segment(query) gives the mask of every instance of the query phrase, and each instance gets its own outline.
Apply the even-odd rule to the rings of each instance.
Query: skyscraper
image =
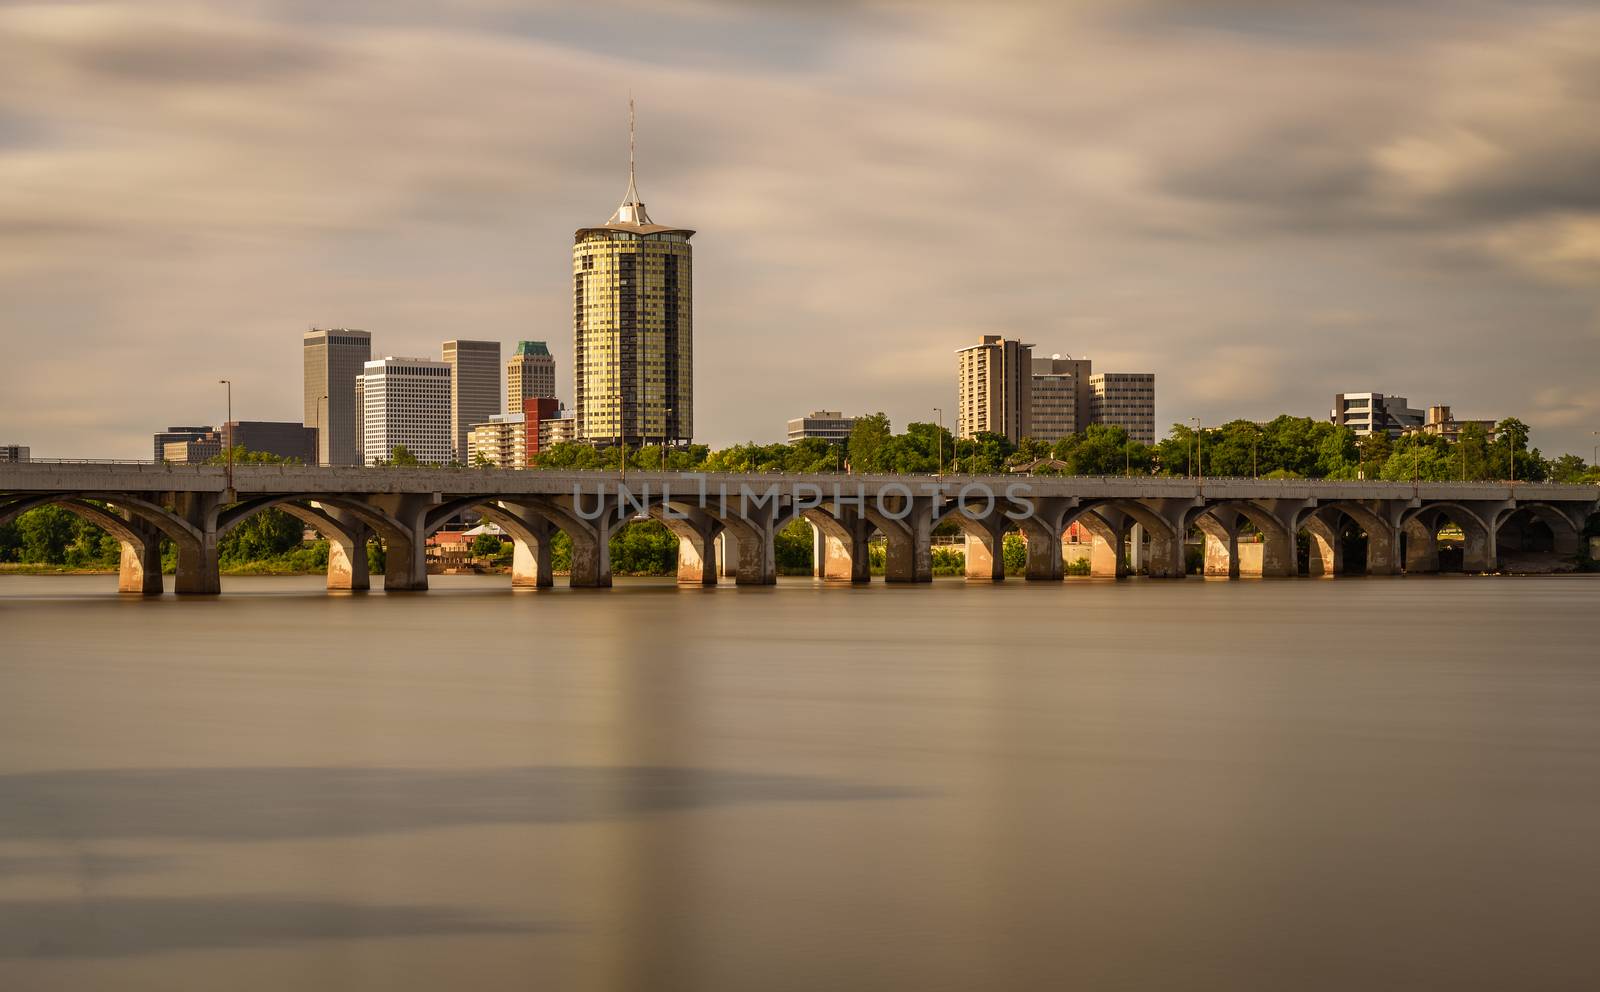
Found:
[[[450,340],[443,343],[442,359],[450,368],[452,457],[463,465],[470,462],[469,435],[473,425],[489,422],[490,417],[502,412],[500,379],[501,371],[499,341]]]
[[[630,154],[628,187],[622,204],[605,224],[576,230],[573,251],[574,307],[574,408],[578,438],[593,444],[685,442],[693,438],[692,281],[690,239],[695,231],[653,223],[637,193],[634,171],[632,106],[630,102]]]
[[[1031,344],[994,335],[983,335],[980,343],[957,351],[958,365],[957,437],[968,438],[983,432],[1001,434],[1014,443],[1031,433],[1032,377]]]
[[[505,408],[507,413],[520,413],[523,408],[523,401],[530,398],[548,398],[556,396],[556,386],[555,363],[544,341],[520,341],[506,367],[506,399]]]
[[[367,331],[337,328],[333,329],[314,329],[304,335],[304,388],[303,425],[318,429],[317,460],[322,465],[361,465],[363,460],[356,433],[355,381],[371,357],[371,336]]]
[[[394,447],[403,446],[422,463],[443,464],[452,459],[452,367],[445,362],[419,358],[386,357],[365,364],[362,378],[364,454],[364,464],[391,457]]]

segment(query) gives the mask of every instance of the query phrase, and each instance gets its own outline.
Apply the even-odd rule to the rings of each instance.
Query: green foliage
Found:
[[[59,506],[46,505],[21,514],[10,524],[0,529],[0,561],[59,565],[75,568],[115,568],[120,560],[120,541],[71,511]]]
[[[380,575],[386,571],[386,549],[380,540],[370,540],[366,546],[369,574]]]
[[[814,539],[810,523],[802,519],[795,519],[774,535],[775,558],[778,572],[785,575],[810,575],[813,571]]]
[[[268,508],[246,519],[219,541],[218,552],[221,564],[228,565],[279,558],[302,545],[304,529],[303,523],[286,512],[273,508]]]
[[[1002,553],[1004,570],[1007,575],[1020,575],[1025,574],[1027,561],[1027,548],[1026,543],[1021,535],[1016,533],[1009,533],[1004,536],[1002,544]]]
[[[500,535],[484,532],[475,536],[470,546],[471,554],[478,557],[493,557],[499,555],[502,542]]]
[[[850,466],[853,472],[868,473],[878,471],[879,451],[892,435],[890,423],[886,415],[881,412],[856,418],[847,445]]]
[[[1581,483],[1587,481],[1587,477],[1590,473],[1590,467],[1580,456],[1569,454],[1564,454],[1550,462],[1548,468],[1548,475],[1551,481],[1561,483]]]
[[[931,550],[932,571],[934,575],[963,575],[965,571],[965,553],[962,549],[950,546],[935,546]]]
[[[232,462],[236,465],[285,464],[301,464],[301,458],[290,458],[266,452],[251,451],[240,445],[235,445],[232,452]],[[225,451],[205,460],[204,465],[228,465],[228,453]]]
[[[1086,557],[1079,557],[1065,562],[1064,571],[1067,576],[1091,576],[1091,561]]]
[[[1130,474],[1149,474],[1155,453],[1153,449],[1129,438],[1124,428],[1112,425],[1091,425],[1084,431],[1059,440],[1050,450],[1050,456],[1066,463],[1065,474],[1106,476]],[[1024,456],[1024,448],[1019,448],[1018,457]]]
[[[414,454],[413,455],[405,445],[397,445],[392,448],[390,457],[386,462],[387,466],[398,467],[417,467],[421,464]]]
[[[657,520],[629,523],[613,534],[609,545],[612,573],[620,575],[643,575],[658,576],[675,574],[679,539]]]

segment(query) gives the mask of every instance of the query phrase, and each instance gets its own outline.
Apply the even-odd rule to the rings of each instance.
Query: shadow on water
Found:
[[[0,958],[32,958],[53,959],[119,957],[193,949],[244,948],[285,944],[300,941],[488,934],[493,935],[554,933],[567,928],[551,925],[498,922],[446,907],[419,905],[378,905],[303,899],[256,897],[203,897],[195,898],[107,898],[61,901],[32,900],[0,901]]]
[[[823,779],[689,768],[536,766],[445,771],[397,768],[244,767],[155,770],[76,770],[0,775],[0,840],[52,839],[61,836],[64,826],[77,839],[168,838],[247,842],[318,837],[347,837],[471,825],[560,823],[598,821],[723,805],[781,802],[830,802],[908,798],[917,793]]]

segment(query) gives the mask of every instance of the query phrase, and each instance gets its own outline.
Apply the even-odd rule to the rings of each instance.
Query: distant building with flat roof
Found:
[[[1092,368],[1090,360],[1066,358],[1056,354],[1048,358],[1033,358],[1031,372],[1031,438],[1052,443],[1081,430],[1091,422],[1091,399],[1088,381]]]
[[[451,386],[452,370],[447,362],[418,358],[386,357],[365,363],[362,379],[364,451],[365,465],[390,458],[394,448],[403,447],[421,463],[446,464],[453,458]]]
[[[223,454],[223,443],[220,435],[213,433],[203,438],[169,442],[163,446],[162,461],[173,464],[199,464]]]
[[[500,341],[450,340],[442,344],[442,360],[450,367],[452,451],[454,459],[464,464],[469,463],[468,438],[472,425],[487,422],[491,416],[504,412],[502,406]]]
[[[983,335],[980,343],[957,350],[958,372],[957,437],[968,438],[986,432],[1003,435],[1013,443],[1031,435],[1032,384],[1031,344],[997,335]]]
[[[1493,441],[1496,436],[1497,421],[1490,419],[1458,419],[1453,416],[1450,405],[1430,405],[1427,409],[1425,420],[1420,427],[1410,427],[1404,430],[1404,434],[1418,434],[1444,437],[1447,443],[1453,444],[1459,441],[1461,430],[1468,425],[1476,425],[1482,428],[1487,441]]]
[[[293,459],[307,465],[317,465],[318,446],[316,429],[296,422],[237,421],[224,424],[219,432],[222,440],[246,451],[270,454],[285,459]]]
[[[787,440],[791,443],[807,438],[818,438],[834,442],[847,441],[853,429],[856,417],[844,417],[841,411],[816,410],[800,418],[790,419],[787,424]]]
[[[355,381],[371,357],[371,335],[368,331],[346,328],[308,330],[303,337],[303,424],[316,428],[318,451],[313,464],[344,466],[360,465],[364,461],[357,430]]]
[[[164,431],[153,433],[153,459],[157,462],[165,461],[165,447],[168,443],[199,440],[213,434],[215,428],[209,425],[187,427],[179,426],[169,427]]]
[[[1422,427],[1424,423],[1424,411],[1410,407],[1407,398],[1402,396],[1387,396],[1380,392],[1336,394],[1329,420],[1336,425],[1349,427],[1357,436],[1365,436],[1382,431],[1394,439],[1409,429]]]
[[[29,446],[16,444],[5,444],[0,446],[0,463],[19,463],[31,461],[31,450]]]
[[[1095,424],[1122,427],[1131,440],[1150,445],[1155,442],[1155,377],[1153,373],[1097,373],[1089,376],[1091,422]]]

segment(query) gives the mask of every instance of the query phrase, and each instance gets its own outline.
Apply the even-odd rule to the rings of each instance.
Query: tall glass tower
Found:
[[[691,230],[653,223],[637,193],[634,171],[632,106],[630,101],[630,154],[628,187],[622,204],[604,225],[577,229],[573,248],[575,427],[578,438],[592,444],[624,443],[632,445],[690,442],[693,436],[692,283]]]

